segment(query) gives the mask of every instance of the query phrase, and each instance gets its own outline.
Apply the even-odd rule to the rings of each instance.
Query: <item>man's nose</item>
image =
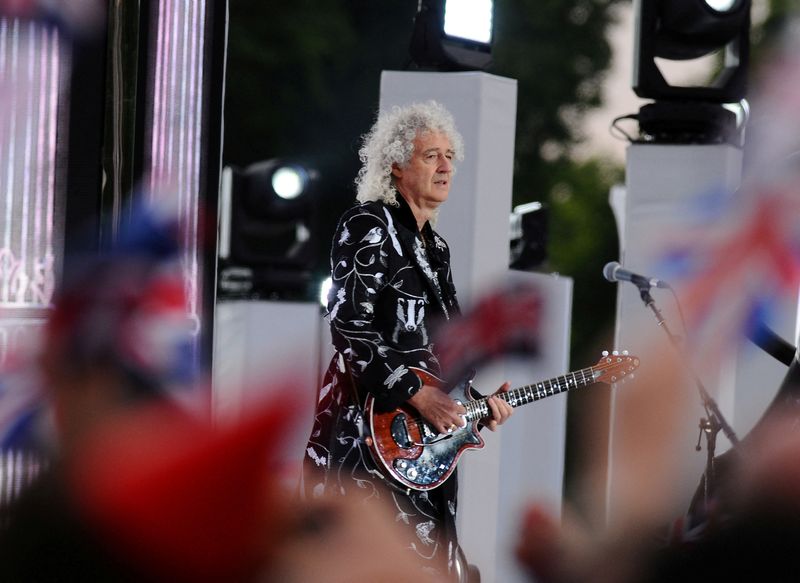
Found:
[[[452,161],[445,155],[440,156],[440,161],[438,170],[441,172],[451,172],[453,166]]]

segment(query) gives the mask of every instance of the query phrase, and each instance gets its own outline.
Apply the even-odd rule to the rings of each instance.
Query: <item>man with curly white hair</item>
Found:
[[[436,431],[445,436],[464,424],[465,408],[408,367],[413,367],[442,376],[431,340],[432,327],[456,314],[459,309],[451,273],[449,246],[432,228],[440,205],[447,200],[457,160],[463,160],[463,141],[450,114],[441,104],[432,101],[395,108],[378,117],[359,151],[362,167],[356,179],[358,204],[342,214],[334,237],[331,256],[332,284],[328,299],[328,314],[336,353],[323,382],[314,425],[305,456],[305,491],[312,496],[329,492],[386,500],[393,505],[397,521],[409,526],[409,546],[429,569],[455,577],[464,571],[464,561],[456,538],[455,523],[457,481],[455,473],[438,488],[422,491],[398,487],[374,461],[368,448],[363,403],[368,395],[376,411],[389,411],[406,403],[412,405]],[[513,409],[503,400],[493,396],[488,399],[493,418],[485,424],[492,430],[507,419]]]

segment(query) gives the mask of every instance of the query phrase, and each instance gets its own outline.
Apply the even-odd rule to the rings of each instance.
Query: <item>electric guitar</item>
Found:
[[[422,491],[434,489],[440,485],[452,474],[461,455],[465,450],[483,448],[484,442],[478,431],[478,423],[492,415],[486,397],[475,400],[470,391],[474,376],[473,372],[454,386],[449,395],[466,408],[464,425],[451,433],[443,434],[434,429],[410,404],[406,403],[391,411],[383,413],[375,412],[373,396],[368,395],[365,402],[365,411],[369,426],[365,441],[379,469],[383,469],[395,481],[405,488]],[[639,359],[624,352],[608,354],[605,350],[601,359],[593,366],[558,377],[507,391],[495,395],[516,407],[577,388],[600,382],[611,384],[624,380],[639,366]],[[426,384],[443,387],[443,381],[427,371],[414,367],[408,367]]]

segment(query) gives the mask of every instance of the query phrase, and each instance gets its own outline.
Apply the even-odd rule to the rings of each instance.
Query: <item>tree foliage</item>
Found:
[[[493,68],[495,72],[518,80],[518,106],[515,175],[515,203],[536,199],[548,199],[558,174],[562,173],[570,153],[570,148],[579,141],[581,116],[589,109],[601,105],[601,81],[611,62],[611,49],[606,37],[608,26],[614,21],[613,0],[501,0],[497,5],[495,64]]]
[[[303,156],[353,166],[354,152],[352,145],[369,126],[377,106],[379,76],[382,69],[396,69],[404,67],[415,6],[402,0],[329,2],[299,0],[279,6],[262,0],[238,0],[231,3],[227,84],[226,89],[226,131],[224,157],[229,163],[244,164],[275,156]]]
[[[573,357],[582,361],[599,356],[590,352],[596,351],[598,335],[606,333],[613,321],[616,287],[605,281],[601,274],[605,263],[618,257],[618,240],[614,217],[609,204],[609,186],[623,181],[622,169],[601,160],[591,160],[583,163],[567,162],[554,167],[550,207],[551,211],[550,268],[563,274],[568,274],[574,279],[572,337]]]

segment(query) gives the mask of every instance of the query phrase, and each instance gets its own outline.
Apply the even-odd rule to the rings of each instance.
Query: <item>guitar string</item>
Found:
[[[571,388],[568,377],[572,375],[574,388],[590,385],[595,380],[594,376],[595,368],[601,371],[620,365],[620,360],[614,362],[604,362],[557,377],[540,382],[512,389],[497,396],[508,402],[511,392],[515,397],[522,394],[522,405],[564,392]],[[487,397],[478,400],[470,401],[464,405],[467,410],[466,416],[470,418],[470,422],[489,416]],[[423,437],[423,425],[430,425],[423,417],[413,417],[412,421],[417,425],[421,437]],[[547,385],[543,391],[538,390],[532,391],[535,387],[540,387]],[[582,376],[580,383],[574,378],[578,373]],[[548,392],[547,388],[552,388],[555,383],[557,390]],[[471,418],[477,414],[482,416],[476,419]],[[560,386],[563,379],[566,386]],[[628,362],[632,361],[631,357],[627,357]],[[531,400],[525,401],[530,396]]]

